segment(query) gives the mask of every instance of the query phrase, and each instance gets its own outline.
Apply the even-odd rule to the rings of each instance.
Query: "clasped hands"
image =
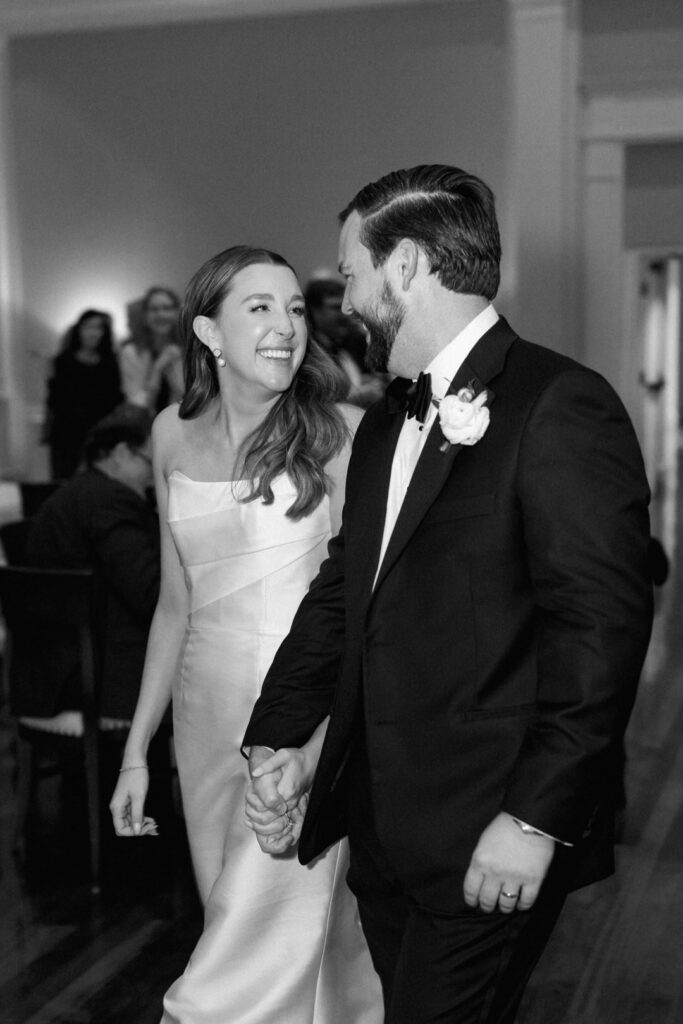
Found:
[[[254,831],[259,845],[264,852],[272,854],[284,853],[298,842],[302,827],[315,768],[304,749],[294,748],[281,748],[274,753],[266,747],[252,747],[249,758],[249,767],[251,779],[246,795],[246,825]]]

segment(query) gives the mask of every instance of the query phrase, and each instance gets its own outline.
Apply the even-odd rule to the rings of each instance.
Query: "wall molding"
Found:
[[[242,19],[343,10],[375,9],[390,6],[415,6],[425,0],[3,0],[0,16],[0,32],[15,36],[39,35],[77,31],[101,30],[158,25],[167,25],[214,20]],[[477,0],[450,0],[453,4],[474,3]]]
[[[660,88],[646,93],[596,96],[588,99],[584,106],[582,136],[584,142],[615,140],[625,144],[638,141],[651,142],[683,138],[683,80],[676,88]]]
[[[582,76],[581,90],[585,99],[609,96],[629,98],[635,94],[641,95],[649,93],[659,95],[663,92],[672,91],[683,88],[683,69],[671,68],[659,68],[655,71],[644,71],[634,72],[627,77],[622,75],[607,75],[595,74]]]
[[[573,16],[576,12],[577,0],[507,0],[509,6],[514,12],[515,18],[522,20],[527,19],[540,20],[550,18],[554,19],[565,18],[569,14]]]

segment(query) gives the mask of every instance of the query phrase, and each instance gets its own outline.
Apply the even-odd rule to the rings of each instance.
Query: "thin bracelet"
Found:
[[[144,764],[139,765],[135,765],[119,768],[119,774],[133,770],[149,770],[148,765]]]

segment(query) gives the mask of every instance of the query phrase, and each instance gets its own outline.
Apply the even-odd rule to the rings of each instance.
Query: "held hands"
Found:
[[[258,843],[263,851],[269,853],[282,853],[295,845],[300,835],[308,800],[307,792],[312,782],[314,767],[309,761],[304,750],[296,748],[282,748],[274,753],[264,748],[252,748],[250,759],[251,784],[246,793],[246,825],[255,832]]]
[[[483,832],[473,854],[464,882],[464,894],[466,903],[473,908],[479,906],[484,912],[491,912],[497,907],[502,913],[509,913],[516,909],[527,910],[533,906],[553,858],[555,843],[550,837],[522,832],[508,813],[500,812]]]
[[[121,769],[118,782],[109,805],[116,834],[123,837],[137,837],[158,834],[156,822],[153,818],[144,816],[144,806],[149,780],[148,769],[143,765]]]

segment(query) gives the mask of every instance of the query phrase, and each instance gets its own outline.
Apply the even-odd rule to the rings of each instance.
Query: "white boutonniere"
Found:
[[[490,413],[486,405],[488,394],[485,389],[475,397],[472,385],[461,389],[454,395],[447,395],[441,400],[431,399],[438,409],[441,430],[446,440],[439,449],[443,452],[447,451],[450,445],[460,444],[470,446],[476,444],[484,435],[490,422]]]

